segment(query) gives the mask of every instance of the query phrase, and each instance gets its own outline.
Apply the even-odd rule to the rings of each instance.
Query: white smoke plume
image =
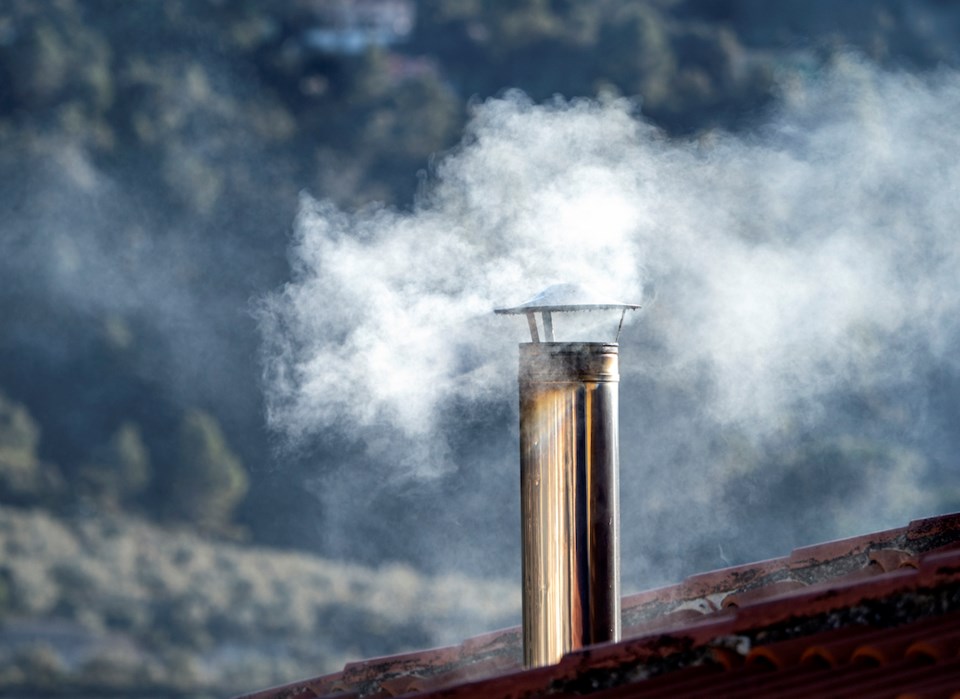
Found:
[[[639,296],[641,261],[632,239],[645,224],[643,208],[636,205],[637,192],[650,186],[633,169],[638,146],[654,130],[629,116],[629,103],[596,104],[587,101],[538,107],[517,95],[479,107],[462,148],[439,164],[434,185],[412,213],[374,209],[347,216],[326,203],[304,200],[293,251],[294,281],[267,302],[262,316],[267,333],[269,417],[272,424],[297,437],[334,426],[349,429],[392,427],[409,440],[400,451],[418,473],[437,473],[445,447],[435,428],[440,408],[447,398],[507,397],[513,374],[511,327],[491,315],[495,304],[519,301],[551,282],[573,279],[629,297]]]
[[[699,461],[716,448],[696,444],[734,431],[747,450],[785,434],[848,420],[834,400],[840,390],[882,402],[885,414],[907,434],[924,416],[920,373],[931,362],[954,367],[960,324],[960,159],[960,75],[949,70],[919,76],[882,70],[848,56],[818,77],[784,77],[778,105],[742,134],[712,133],[693,139],[669,139],[643,119],[633,102],[621,99],[557,101],[538,105],[515,93],[477,105],[461,146],[439,157],[419,200],[411,212],[372,208],[350,214],[305,196],[296,226],[291,281],[261,305],[269,423],[295,442],[330,431],[352,436],[366,447],[368,457],[394,462],[399,474],[436,476],[455,463],[442,417],[450,402],[513,402],[517,332],[491,309],[524,300],[552,282],[579,281],[620,299],[646,305],[622,337],[624,480],[692,455],[699,478],[691,498],[707,503],[739,467],[734,456]],[[899,525],[929,505],[915,485],[923,456],[901,459],[889,474],[881,474],[864,500]],[[629,392],[639,386],[690,396],[693,415],[652,416],[657,425],[631,424],[639,413],[628,406],[647,397]],[[678,474],[646,478],[649,489]],[[648,491],[647,511],[664,506]]]

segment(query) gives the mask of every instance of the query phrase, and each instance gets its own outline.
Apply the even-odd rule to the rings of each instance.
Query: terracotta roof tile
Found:
[[[917,568],[917,556],[908,552],[893,548],[873,551],[869,554],[869,561],[878,565],[885,572],[905,567]]]
[[[500,630],[465,641],[462,645],[347,664],[342,672],[247,696],[251,699],[276,699],[345,696],[377,697],[404,696],[460,698],[558,696],[587,693],[599,699],[622,697],[736,697],[848,696],[865,697],[948,696],[960,683],[960,514],[918,520],[900,528],[797,549],[788,556],[696,575],[676,585],[624,597],[622,605],[624,640],[569,652],[557,665],[523,671],[519,629]]]
[[[337,672],[317,678],[295,683],[288,685],[255,692],[242,696],[237,699],[315,699],[319,697],[331,697],[346,698],[358,695],[354,693],[341,692],[339,681],[341,673]]]
[[[921,551],[926,551],[935,548],[942,548],[947,546],[960,547],[960,542],[956,537],[956,532],[960,525],[960,512],[915,520],[908,525],[906,535],[908,541],[915,542]]]
[[[739,608],[756,602],[778,596],[782,594],[807,587],[807,583],[799,580],[789,579],[781,579],[759,587],[755,587],[742,592],[735,592],[724,597],[721,604],[723,608],[732,607]]]
[[[814,643],[806,635],[753,648],[746,657],[746,663],[779,669],[800,664],[807,665],[817,665],[821,667],[834,667],[844,662],[856,646],[856,639],[863,635],[863,626],[849,626],[820,633]]]
[[[904,657],[931,663],[943,662],[960,655],[960,633],[955,629],[913,641],[906,649]]]
[[[869,634],[863,634],[857,637],[857,644],[851,655],[850,661],[876,665],[894,662],[898,658],[909,658],[923,654],[928,651],[919,648],[910,654],[910,647],[916,644],[916,638],[923,638],[925,643],[941,639],[960,640],[960,620],[954,613],[940,616],[933,616],[921,622],[901,627],[878,629]],[[947,659],[955,654],[956,645],[943,646],[936,650],[930,648],[929,657],[931,662]]]
[[[889,545],[891,541],[896,541],[906,536],[910,527],[903,527],[869,534],[802,547],[795,549],[789,557],[794,564],[802,567],[823,561],[830,561],[864,553],[879,548],[883,548]]]

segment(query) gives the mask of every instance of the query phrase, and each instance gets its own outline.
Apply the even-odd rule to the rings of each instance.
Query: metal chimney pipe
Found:
[[[618,428],[618,345],[598,343],[532,343],[521,345],[519,371],[521,500],[523,564],[523,617],[524,663],[528,667],[557,663],[565,652],[590,644],[620,639]]]
[[[526,314],[533,342],[520,344],[519,367],[523,625],[524,665],[532,667],[557,663],[566,652],[590,644],[620,639],[618,379],[618,345],[612,342],[554,342],[551,312],[615,309],[624,313],[637,305],[602,301],[576,285],[555,285],[521,306],[496,312]],[[540,313],[546,342],[540,342],[535,313]]]

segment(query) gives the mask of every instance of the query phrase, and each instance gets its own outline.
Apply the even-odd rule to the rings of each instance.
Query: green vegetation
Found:
[[[149,454],[136,424],[125,421],[114,433],[107,442],[96,449],[91,456],[90,462],[83,467],[80,475],[97,500],[107,507],[117,508],[122,504],[128,504],[147,487],[152,476]]]
[[[0,580],[6,593],[0,597],[0,694],[29,694],[56,687],[92,696],[131,687],[163,694],[208,692],[222,696],[340,669],[347,661],[442,643],[454,643],[493,624],[512,624],[518,613],[518,591],[511,585],[474,581],[454,574],[430,579],[399,563],[377,569],[329,562],[315,557],[211,542],[185,530],[164,530],[127,516],[80,517],[62,521],[41,511],[0,508]]]
[[[210,415],[193,410],[184,416],[179,432],[179,447],[176,462],[176,471],[170,480],[170,502],[175,511],[188,521],[193,522],[203,527],[221,526],[229,522],[234,508],[245,495],[248,488],[248,479],[241,463],[227,445],[216,420]]]
[[[40,460],[37,453],[40,436],[39,427],[24,406],[12,401],[0,393],[0,498],[8,502],[49,501],[59,495],[63,485],[60,475],[55,467]]]

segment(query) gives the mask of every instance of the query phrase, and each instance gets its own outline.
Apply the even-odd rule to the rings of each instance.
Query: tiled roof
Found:
[[[693,576],[681,583],[623,598],[623,640],[570,652],[557,665],[523,670],[519,628],[508,629],[467,640],[462,645],[347,664],[341,672],[247,695],[247,699],[416,696],[453,698],[563,696],[587,694],[598,699],[626,697],[838,697],[960,697],[960,513],[915,521],[905,527],[798,549],[789,556]]]

